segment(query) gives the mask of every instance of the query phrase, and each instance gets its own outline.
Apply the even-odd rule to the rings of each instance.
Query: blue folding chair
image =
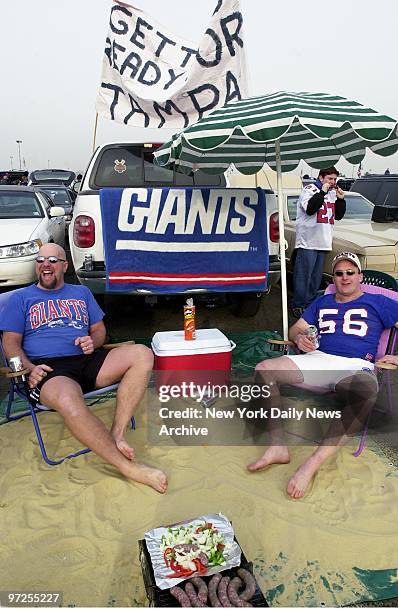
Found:
[[[7,358],[4,351],[2,339],[2,331],[0,331],[0,351],[4,366],[1,370],[6,376],[8,380],[8,384],[7,403],[5,413],[5,422],[14,421],[30,415],[32,419],[43,459],[48,465],[58,465],[69,459],[91,452],[91,449],[85,448],[69,454],[58,460],[49,459],[41,431],[37,414],[43,412],[55,412],[55,411],[41,404],[33,405],[29,398],[28,391],[28,384],[27,380],[28,370],[14,373],[10,370]],[[118,383],[83,394],[86,400],[96,398],[109,392],[115,391],[118,387]],[[0,294],[0,310],[7,308],[7,303],[11,295],[20,289]],[[26,404],[26,410],[22,410],[12,415],[12,410],[13,402],[18,398]],[[135,430],[135,420],[133,416],[131,419],[131,428]],[[116,345],[104,345],[105,348],[110,348]]]

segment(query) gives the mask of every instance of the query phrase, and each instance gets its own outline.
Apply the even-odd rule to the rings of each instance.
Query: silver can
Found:
[[[84,270],[87,271],[93,271],[94,269],[94,265],[93,256],[91,255],[86,255],[84,261]]]
[[[8,360],[10,369],[13,372],[19,372],[23,370],[24,370],[22,359],[20,356],[14,356],[16,357],[12,357]]]
[[[317,349],[319,348],[319,335],[317,327],[313,325],[310,325],[304,332],[307,337],[311,340],[314,345],[314,348]]]

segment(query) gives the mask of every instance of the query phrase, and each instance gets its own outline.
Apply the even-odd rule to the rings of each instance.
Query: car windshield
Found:
[[[346,211],[344,219],[360,219],[369,220],[371,219],[374,207],[371,203],[361,196],[359,195],[351,195],[348,193],[345,194],[346,207]]]
[[[70,206],[71,203],[68,194],[67,190],[62,188],[52,188],[41,187],[40,190],[45,192],[53,201],[56,205],[65,206]]]
[[[134,187],[138,186],[147,187],[198,186],[225,186],[225,179],[223,175],[217,176],[206,174],[199,171],[194,172],[190,175],[183,174],[154,164],[153,154],[156,146],[148,146],[141,144],[112,147],[103,151],[96,164],[95,175],[91,188],[114,187]]]
[[[16,191],[12,192],[2,191],[0,194],[0,219],[7,219],[34,218],[39,218],[44,216],[43,210],[36,198],[35,194],[32,192],[24,193]]]
[[[54,170],[55,171],[47,170],[40,171],[34,171],[32,174],[32,178],[35,182],[38,181],[48,181],[52,180],[59,181],[67,181],[71,179],[73,174],[72,172],[59,170],[60,171]]]

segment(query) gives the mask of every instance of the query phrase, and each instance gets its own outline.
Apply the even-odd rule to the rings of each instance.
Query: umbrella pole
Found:
[[[280,251],[281,273],[282,314],[283,326],[283,334],[284,340],[288,340],[288,316],[287,293],[286,268],[285,245],[284,218],[284,200],[282,182],[281,155],[280,146],[280,141],[278,138],[275,142],[275,154],[276,160],[277,182],[278,205],[279,221],[279,237]]]

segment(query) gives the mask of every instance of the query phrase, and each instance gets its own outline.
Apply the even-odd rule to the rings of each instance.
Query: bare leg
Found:
[[[256,367],[256,376],[259,380],[259,384],[263,385],[265,384],[270,386],[271,396],[269,400],[271,407],[280,407],[281,400],[278,384],[300,384],[303,380],[303,376],[301,372],[293,362],[287,357],[279,357],[281,358],[272,359],[261,362]],[[270,446],[259,460],[248,465],[247,469],[252,472],[264,469],[273,464],[285,464],[290,462],[290,457],[288,449],[285,443],[282,424],[279,420],[273,419],[269,419]]]
[[[113,438],[104,425],[86,406],[80,386],[74,381],[66,377],[59,376],[48,380],[42,387],[40,398],[41,403],[54,409],[62,415],[67,426],[75,437],[83,444],[88,447],[104,460],[115,467],[128,479],[150,486],[160,493],[164,493],[167,488],[167,479],[165,474],[160,470],[128,460],[117,447]]]
[[[142,345],[126,345],[113,349],[107,356],[97,377],[96,387],[100,388],[120,381],[117,394],[117,403],[111,433],[119,450],[130,460],[134,459],[134,450],[125,439],[125,433],[131,419],[135,412],[137,407],[144,395],[153,365],[153,355],[150,349]]]
[[[313,478],[323,463],[335,455],[341,446],[346,444],[351,435],[363,427],[368,416],[373,407],[377,397],[377,380],[368,374],[359,372],[354,376],[346,377],[336,385],[336,391],[345,404],[342,411],[342,419],[332,423],[322,443],[315,451],[298,469],[290,480],[287,487],[287,493],[294,499],[303,498]]]

